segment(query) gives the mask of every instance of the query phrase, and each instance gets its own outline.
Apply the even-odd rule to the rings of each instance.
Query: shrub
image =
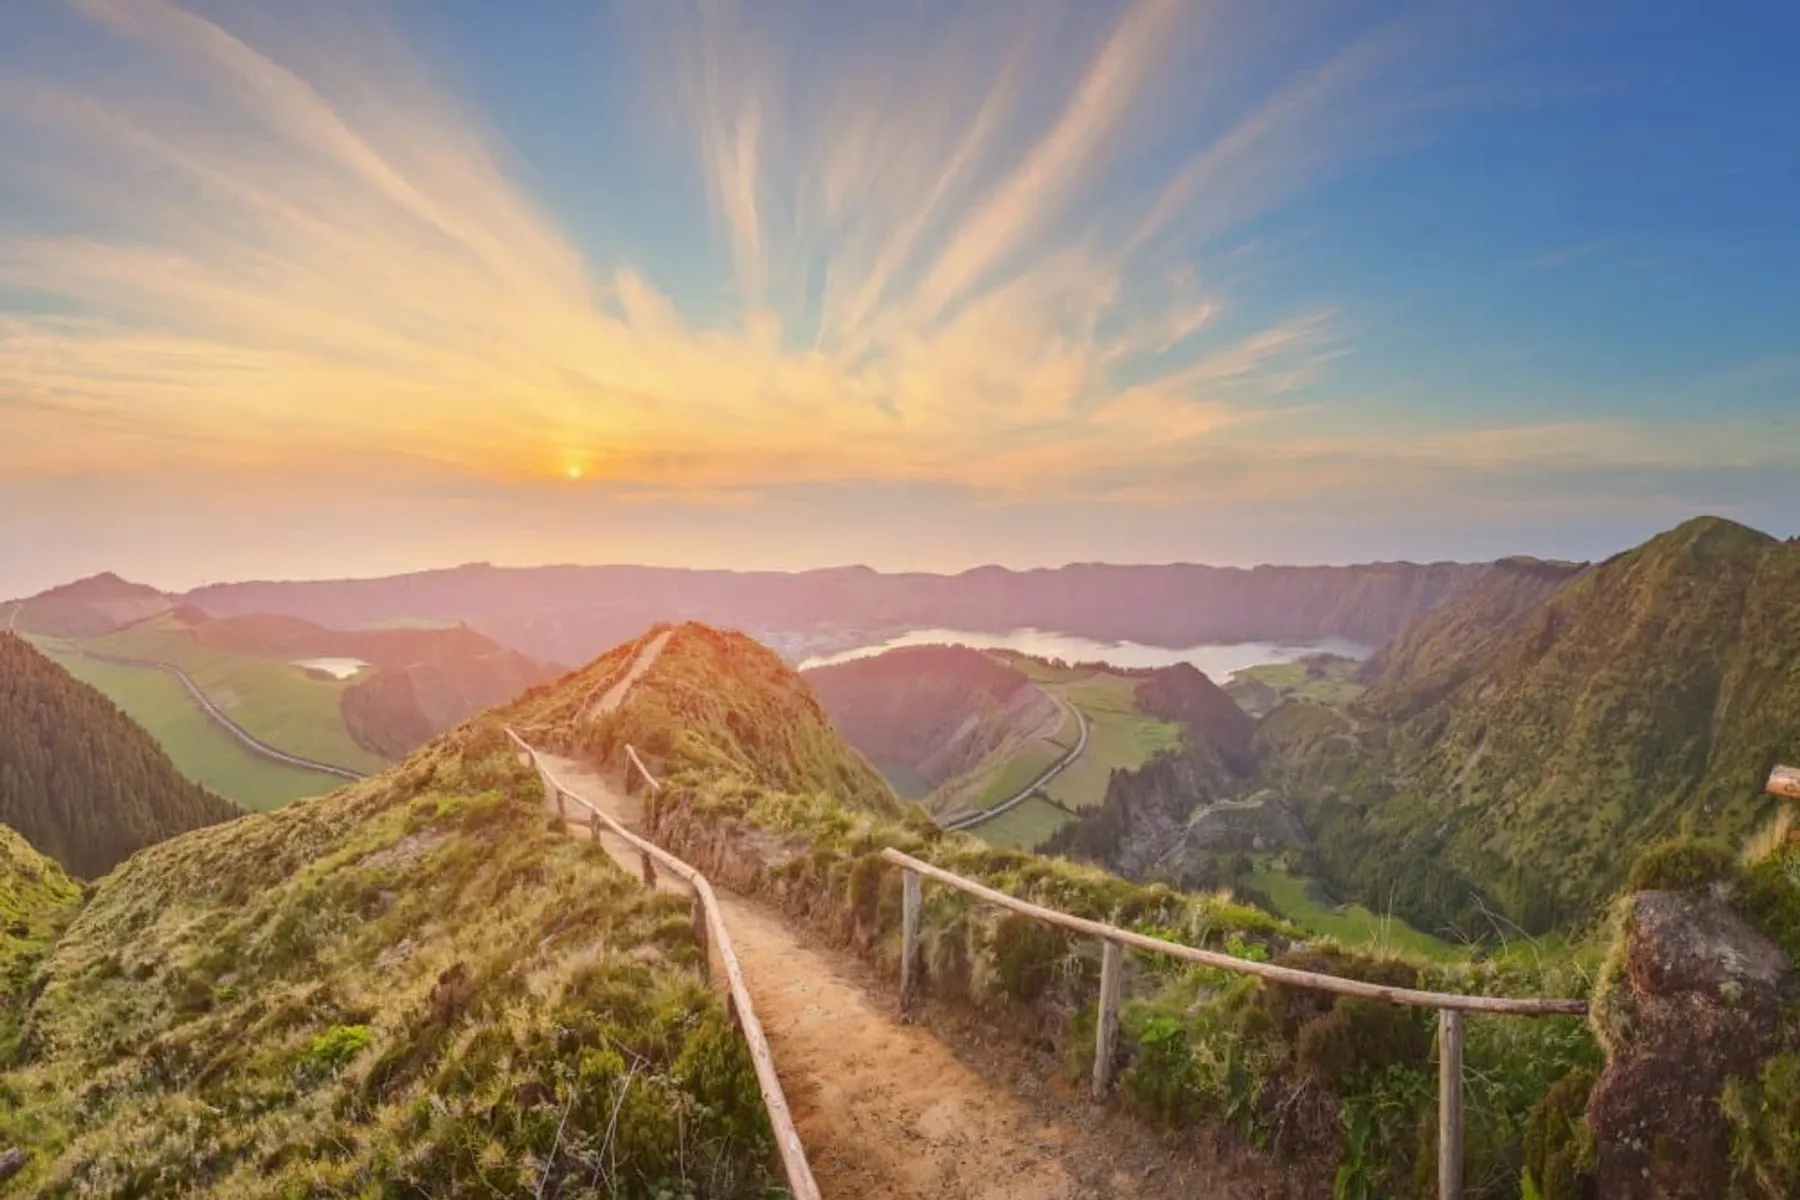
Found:
[[[1696,893],[1715,883],[1735,881],[1738,871],[1735,856],[1722,846],[1690,839],[1676,838],[1657,843],[1643,850],[1633,862],[1628,875],[1627,887],[1629,891],[1663,890]]]
[[[1591,1173],[1595,1164],[1595,1145],[1592,1132],[1585,1123],[1585,1105],[1596,1079],[1594,1072],[1580,1067],[1564,1076],[1533,1106],[1526,1123],[1523,1147],[1526,1186],[1542,1200],[1584,1200],[1591,1187]]]
[[[1731,1079],[1720,1102],[1732,1132],[1732,1163],[1737,1184],[1750,1196],[1774,1198],[1800,1195],[1800,1054],[1786,1053],[1770,1059],[1755,1079]]]

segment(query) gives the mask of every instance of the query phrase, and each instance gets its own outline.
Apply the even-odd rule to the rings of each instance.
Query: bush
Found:
[[[1591,1070],[1579,1068],[1562,1077],[1533,1107],[1526,1121],[1524,1140],[1525,1172],[1528,1190],[1543,1200],[1582,1200],[1592,1192],[1591,1173],[1595,1165],[1595,1146],[1592,1132],[1585,1123],[1585,1106],[1597,1076]]]
[[[1627,885],[1629,891],[1664,890],[1680,892],[1697,892],[1715,883],[1734,881],[1739,874],[1735,855],[1721,846],[1691,839],[1675,838],[1649,846],[1636,857],[1629,871]]]
[[[1720,1103],[1732,1131],[1732,1163],[1737,1184],[1750,1196],[1774,1198],[1800,1196],[1800,1054],[1786,1053],[1767,1061],[1757,1079],[1731,1079],[1724,1092]]]

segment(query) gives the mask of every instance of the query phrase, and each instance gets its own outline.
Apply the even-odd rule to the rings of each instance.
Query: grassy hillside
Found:
[[[16,633],[55,637],[86,637],[102,635],[124,625],[169,610],[172,601],[152,587],[128,582],[109,572],[47,590],[16,604],[4,614],[4,628]]]
[[[1051,743],[1069,719],[1048,695],[1019,670],[982,651],[964,646],[914,646],[803,672],[835,727],[894,783],[915,778],[926,786],[913,794],[937,812],[979,808],[1003,798],[1024,785],[1068,747]]]
[[[161,844],[106,878],[43,967],[44,986],[28,1011],[24,1064],[0,1076],[0,1143],[30,1153],[19,1188],[34,1195],[766,1195],[772,1150],[750,1060],[703,976],[683,899],[644,891],[595,847],[550,828],[540,786],[492,725],[451,734],[385,775],[324,797]]]
[[[183,777],[153,739],[101,693],[78,680],[16,636],[0,633],[0,824],[10,825],[33,845],[79,876],[98,875],[145,846],[176,834],[236,817],[241,810]]]
[[[1365,688],[1359,678],[1364,666],[1355,660],[1332,654],[1316,654],[1289,662],[1265,664],[1238,671],[1224,685],[1225,691],[1252,716],[1261,717],[1289,700],[1302,700],[1334,707],[1346,704],[1360,695]]]
[[[277,750],[352,770],[372,772],[453,726],[557,674],[556,669],[519,655],[466,628],[335,631],[291,617],[254,614],[217,620],[190,606],[167,610],[79,637],[33,636],[39,647],[140,718],[188,776],[254,810],[273,808],[300,796],[323,794],[343,780],[261,758],[210,719],[174,678],[148,667],[107,659],[166,664],[182,669],[228,718]],[[334,658],[356,668],[343,678],[306,664]],[[26,602],[33,614],[54,592]]]
[[[1633,853],[1659,838],[1685,833],[1733,844],[1765,819],[1773,804],[1761,791],[1771,765],[1800,751],[1800,548],[1720,519],[1697,519],[1576,576],[1532,608],[1502,595],[1441,612],[1371,665],[1379,683],[1353,706],[1339,734],[1270,755],[1272,772],[1309,803],[1318,843],[1317,870],[1366,900],[1392,896],[1400,910],[1432,925],[1480,923],[1482,905],[1537,931],[1582,918],[1619,884]]]
[[[160,670],[98,661],[63,649],[53,642],[41,645],[45,653],[72,675],[104,693],[157,741],[183,775],[250,812],[275,808],[299,798],[324,794],[344,785],[341,777],[295,768],[252,753],[202,712],[176,678]]]
[[[81,895],[80,887],[53,861],[40,854],[12,829],[0,824],[0,1070],[12,1062],[27,1001],[30,975],[74,912]]]
[[[627,742],[644,752],[666,789],[646,799],[648,823],[656,838],[738,890],[755,894],[890,972],[894,969],[901,916],[900,874],[877,857],[882,847],[895,847],[1012,894],[1074,913],[1237,955],[1400,984],[1499,994],[1578,994],[1583,985],[1563,967],[1529,960],[1451,964],[1357,954],[1331,943],[1305,944],[1300,929],[1223,895],[1133,883],[1093,867],[988,845],[971,835],[940,832],[919,809],[902,810],[859,756],[829,726],[804,680],[748,638],[688,623],[675,628],[663,652],[616,711],[588,724],[580,717],[657,629],[611,652],[590,668],[522,699],[503,714],[558,748],[619,769]],[[1245,977],[1132,956],[1123,988],[1121,1099],[1153,1122],[1243,1140],[1286,1157],[1299,1178],[1349,1180],[1350,1194],[1407,1196],[1428,1169],[1435,1102],[1429,1022],[1418,1012],[1267,987]],[[939,1001],[966,1006],[1037,1047],[1053,1046],[1073,1081],[1090,1070],[1099,947],[973,904],[948,888],[926,886],[921,920],[926,986]],[[1599,1057],[1584,1024],[1571,1018],[1526,1022],[1477,1017],[1469,1021],[1469,1196],[1517,1198],[1519,1152],[1531,1108],[1557,1078]],[[1219,722],[1220,743],[1246,754],[1251,721],[1223,692],[1185,687],[1181,672],[1152,690],[1151,711]]]

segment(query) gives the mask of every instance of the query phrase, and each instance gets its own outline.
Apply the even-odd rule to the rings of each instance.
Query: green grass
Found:
[[[24,1173],[9,1186],[29,1195],[397,1196],[602,1194],[590,1181],[603,1163],[614,1195],[766,1197],[774,1151],[748,1051],[704,977],[685,898],[647,891],[596,847],[546,822],[541,787],[494,726],[470,726],[383,776],[280,812],[255,815],[153,846],[107,877],[40,969],[43,985],[28,1014],[35,1049],[28,1063],[0,1075],[0,1145],[27,1151]]]
[[[1061,686],[1062,695],[1082,712],[1091,727],[1085,752],[1046,786],[1048,796],[1071,809],[1095,808],[1102,803],[1112,770],[1138,768],[1159,752],[1177,748],[1182,740],[1179,727],[1143,714],[1136,705],[1136,680],[1108,675],[1095,675]]]
[[[976,811],[984,810],[1011,798],[1028,786],[1061,757],[1067,750],[1041,739],[1031,743],[1018,753],[996,766],[972,801],[971,808]]]
[[[1323,665],[1321,674],[1315,678],[1304,661],[1265,664],[1244,669],[1235,673],[1224,689],[1248,711],[1259,716],[1284,701],[1299,699],[1334,707],[1349,703],[1365,690],[1355,679],[1360,663],[1333,658]],[[1256,684],[1270,690],[1264,693]]]
[[[41,642],[39,647],[75,677],[97,688],[151,734],[183,774],[201,785],[251,811],[272,810],[299,798],[323,794],[344,785],[342,778],[282,765],[254,754],[205,715],[177,679],[159,670],[104,663],[57,648],[57,643]]]
[[[109,654],[168,663],[182,668],[221,710],[255,736],[286,752],[355,770],[379,771],[385,761],[355,743],[344,724],[338,707],[341,694],[352,682],[313,677],[296,665],[221,651],[200,644],[175,619],[163,617],[101,637],[72,643]]]
[[[24,1002],[32,970],[49,949],[80,901],[81,889],[56,863],[41,855],[11,828],[0,824],[0,1071],[4,1069],[13,1057],[26,1006]]]
[[[1316,937],[1331,937],[1344,944],[1377,952],[1397,951],[1441,962],[1455,961],[1469,957],[1462,949],[1414,928],[1398,917],[1384,917],[1357,903],[1328,908],[1315,894],[1316,884],[1290,873],[1270,856],[1258,856],[1255,869],[1240,880],[1241,884],[1265,895],[1279,914]]]
[[[932,790],[931,782],[915,768],[905,763],[872,763],[901,797],[908,799],[919,799],[929,794]]]
[[[1016,807],[969,832],[992,845],[1031,850],[1072,819],[1068,814],[1038,796],[1034,795]]]

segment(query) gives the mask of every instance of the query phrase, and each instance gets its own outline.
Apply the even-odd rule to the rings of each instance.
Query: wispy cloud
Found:
[[[630,9],[650,88],[691,148],[741,301],[731,320],[700,322],[657,282],[654,255],[593,262],[510,169],[499,143],[368,8],[184,7],[173,0],[74,0],[86,36],[108,44],[85,71],[10,71],[0,91],[0,170],[45,219],[0,222],[0,288],[26,299],[0,322],[0,402],[10,421],[0,469],[14,477],[146,469],[146,463],[235,464],[298,474],[354,459],[505,483],[606,482],[626,495],[736,503],[759,488],[853,480],[941,483],[1002,495],[1119,490],[1135,470],[1162,479],[1216,466],[1222,439],[1291,413],[1344,346],[1338,318],[1323,305],[1255,317],[1212,283],[1207,244],[1341,161],[1397,106],[1415,46],[1398,26],[1349,36],[1336,50],[1233,75],[1260,10],[1223,1],[1139,0],[1117,6],[979,5],[939,24],[894,5],[815,59],[800,55],[791,12],[711,0]],[[1276,441],[1256,441],[1254,453],[1293,462]]]

